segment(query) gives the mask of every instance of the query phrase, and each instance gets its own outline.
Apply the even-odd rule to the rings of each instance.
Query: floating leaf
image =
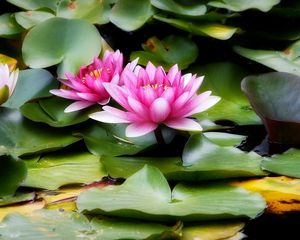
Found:
[[[47,98],[32,102],[27,103],[21,107],[21,111],[23,115],[33,121],[38,122],[42,122],[54,127],[63,127],[72,125],[80,123],[85,121],[90,118],[88,116],[91,112],[95,112],[96,107],[74,112],[69,113],[65,113],[64,110],[70,104],[70,100],[65,99],[56,97]]]
[[[24,162],[23,162],[19,160],[17,161],[8,156],[3,155],[5,156],[0,156],[0,197],[7,195],[11,195],[15,193],[16,190],[19,186],[21,182],[25,179],[27,171]]]
[[[268,212],[275,214],[279,214],[296,211],[300,211],[300,179],[294,179],[282,176],[278,177],[267,177],[260,179],[246,180],[232,183],[236,186],[243,187],[250,191],[258,192],[266,199],[268,207]]]
[[[35,98],[45,97],[50,96],[49,90],[57,87],[58,85],[57,81],[55,81],[51,73],[46,70],[42,69],[30,69],[28,70],[24,70],[19,72],[19,76],[16,87],[13,94],[3,106],[11,108],[18,108],[28,101]]]
[[[275,155],[270,158],[266,158],[262,163],[262,168],[266,170],[277,174],[284,175],[292,177],[300,178],[300,164],[299,160],[300,156],[300,150],[296,149],[291,149],[286,152],[282,154],[278,155]]]
[[[11,195],[5,196],[1,198],[0,199],[0,207],[7,205],[9,205],[24,202],[32,201],[34,200],[36,196],[34,192],[28,193],[19,193],[17,191],[15,195]],[[24,165],[25,167],[25,164]]]
[[[40,210],[30,214],[29,216],[24,216],[17,214],[12,214],[6,217],[0,226],[1,230],[1,236],[8,240],[19,239],[27,240],[38,239],[50,240],[69,239],[77,240],[82,239],[98,239],[105,240],[128,239],[135,239],[140,240],[163,233],[167,231],[172,231],[172,227],[170,227],[154,223],[150,223],[132,222],[116,220],[101,220],[94,218],[90,223],[85,216],[75,212],[62,212],[50,210]]]
[[[242,56],[250,59],[266,66],[270,68],[280,72],[285,72],[300,75],[300,68],[299,59],[300,53],[299,49],[300,41],[298,41],[283,51],[261,50],[254,50],[241,47],[235,47],[234,50]]]
[[[30,214],[30,213],[43,208],[44,206],[44,202],[42,201],[37,201],[35,202],[31,202],[26,204],[20,205],[14,205],[0,208],[0,223],[4,218],[8,215],[13,213],[14,214],[18,213],[21,214]],[[1,237],[3,237],[2,225],[1,222],[0,224],[1,232]],[[11,230],[11,234],[15,233],[16,228],[15,230]],[[16,239],[19,237],[14,235]],[[4,239],[8,239],[10,238],[6,238]]]
[[[95,0],[63,0],[61,1],[60,1],[56,12],[58,17],[68,18],[70,19],[72,18],[83,19],[91,23],[96,24],[104,24],[109,22],[110,1],[108,0],[101,0],[103,1]]]
[[[199,186],[189,186],[181,184],[176,185],[172,191],[167,181],[162,174],[156,167],[146,166],[144,168],[127,179],[122,185],[116,186],[109,186],[102,189],[93,188],[80,194],[77,201],[77,206],[80,211],[94,211],[101,214],[127,217],[143,219],[153,219],[156,221],[166,221],[180,219],[187,221],[210,220],[217,219],[247,217],[254,218],[265,208],[265,203],[263,199],[260,195],[250,193],[241,188],[231,186],[224,184],[215,184]],[[110,199],[114,199],[113,203]]]
[[[191,5],[189,4],[185,5],[173,0],[151,0],[151,4],[155,7],[165,11],[171,12],[177,14],[189,16],[200,16],[206,13],[207,8],[206,8],[205,4],[201,3],[202,2],[195,4]]]
[[[257,9],[264,12],[268,12],[273,6],[277,5],[280,1],[281,0],[263,0],[265,1],[257,0],[219,0],[215,1],[211,1],[207,3],[209,4],[207,5],[219,8],[224,8],[233,11],[244,11],[250,9]]]
[[[196,115],[198,119],[209,119],[213,121],[220,120],[230,120],[235,122],[239,124],[259,124],[262,122],[252,109],[250,105],[248,100],[241,90],[240,87],[241,82],[244,77],[247,76],[248,71],[236,64],[229,62],[220,62],[200,66],[196,66],[191,69],[191,72],[197,73],[199,76],[204,75],[205,78],[201,87],[201,91],[206,90],[212,91],[212,94],[221,97],[221,101],[213,107],[202,113]]]
[[[23,31],[23,28],[17,24],[17,23],[12,13],[6,13],[1,15],[0,16],[0,37],[10,37],[20,33]]]
[[[28,170],[27,176],[25,180],[22,184],[22,186],[41,188],[53,190],[58,188],[63,185],[77,183],[89,183],[100,180],[104,176],[106,176],[106,172],[99,161],[99,157],[93,155],[89,153],[73,153],[71,154],[65,153],[63,154],[55,154],[47,155],[39,159],[26,160],[25,162]]]
[[[169,24],[175,27],[186,31],[196,35],[207,36],[221,40],[226,40],[232,37],[234,33],[238,30],[237,28],[224,25],[215,23],[194,22],[180,19],[168,18],[156,15],[153,17],[158,20]]]
[[[113,7],[110,13],[110,21],[118,27],[125,31],[133,31],[143,26],[150,18],[154,13],[154,12],[151,5],[150,0],[120,0],[116,2],[116,3]]]
[[[34,27],[25,37],[22,48],[23,57],[26,64],[32,68],[44,68],[61,63],[58,67],[58,73],[59,77],[65,78],[65,73],[68,72],[76,73],[81,65],[87,64],[92,61],[93,57],[98,56],[101,50],[101,38],[96,28],[86,21],[77,19],[65,19],[56,17],[47,20]]]
[[[256,112],[262,119],[269,134],[269,138],[272,142],[294,144],[300,144],[300,139],[299,135],[294,133],[300,131],[300,114],[299,110],[300,102],[300,97],[299,93],[300,89],[300,77],[289,73],[279,73],[275,72],[254,76],[249,76],[244,79],[242,83],[242,90],[245,92],[249,99],[251,104]]]
[[[55,15],[49,12],[43,11],[28,11],[24,12],[18,12],[15,14],[15,18],[18,24],[22,26],[23,28],[28,29],[50,18],[56,17],[55,16]]]
[[[61,0],[46,0],[48,1],[42,0],[28,0],[24,1],[16,0],[8,0],[6,1],[17,6],[24,9],[29,10],[35,10],[43,8],[47,8],[55,11],[57,3]]]
[[[0,154],[9,154],[14,156],[18,156],[26,154],[43,152],[47,152],[59,149],[69,145],[80,140],[79,138],[72,136],[70,130],[64,129],[66,130],[51,128],[41,124],[35,123],[25,119],[17,110],[11,110],[3,108],[0,108]]]
[[[108,172],[110,176],[127,178],[140,169],[146,164],[158,167],[168,180],[181,180],[198,181],[208,179],[219,179],[237,177],[259,176],[267,174],[261,170],[260,165],[263,158],[253,152],[246,153],[236,148],[228,145],[237,140],[230,134],[224,135],[222,141],[213,138],[213,142],[201,134],[196,134],[191,136],[184,149],[182,159],[178,157],[171,157],[167,158],[163,157],[120,157],[102,156],[101,160]]]
[[[180,36],[170,35],[161,41],[155,37],[149,38],[145,44],[142,44],[144,51],[140,51],[132,52],[130,57],[132,61],[133,60],[139,57],[139,64],[146,66],[149,60],[156,65],[162,66],[166,69],[170,69],[169,68],[177,63],[180,69],[184,69],[188,67],[192,63],[195,61],[198,55],[198,47],[193,41],[188,38]]]

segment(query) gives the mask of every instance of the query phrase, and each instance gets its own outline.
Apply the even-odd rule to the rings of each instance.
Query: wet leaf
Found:
[[[23,28],[28,29],[48,19],[55,17],[55,15],[49,12],[43,11],[27,11],[25,12],[19,12],[15,13],[15,17],[18,24],[22,26]]]
[[[282,214],[295,211],[300,211],[300,180],[298,179],[289,178],[284,176],[278,177],[267,177],[260,179],[248,180],[237,182],[232,183],[237,186],[243,187],[249,190],[249,191],[258,192],[266,199],[268,207],[268,212],[275,214]]]
[[[300,98],[299,94],[300,88],[300,77],[289,73],[278,73],[277,72],[253,76],[249,76],[244,79],[242,83],[242,89],[248,97],[253,108],[263,121],[269,135],[269,138],[272,142],[292,144],[300,144],[300,137],[294,132],[298,132],[300,128],[300,114],[299,110],[300,102]]]
[[[192,5],[188,4],[185,5],[184,3],[180,4],[182,3],[172,0],[151,0],[151,4],[155,7],[159,9],[177,14],[188,16],[200,16],[206,13],[207,8],[206,8],[205,4],[201,3],[193,4]]]
[[[88,115],[96,110],[97,106],[83,110],[69,113],[64,113],[64,109],[73,102],[62,98],[54,97],[50,98],[43,99],[33,102],[27,103],[21,107],[21,111],[23,115],[33,121],[38,122],[42,122],[54,127],[63,127],[72,125],[80,123],[85,121],[89,119]]]
[[[101,50],[101,38],[96,28],[86,21],[77,19],[65,19],[56,17],[47,20],[34,27],[25,37],[22,48],[22,52],[25,63],[32,68],[43,68],[59,64],[58,69],[58,76],[64,78],[66,72],[78,73],[77,72],[80,66],[90,63],[95,56],[98,56]]]
[[[257,0],[219,0],[215,1],[211,1],[207,3],[209,4],[207,5],[219,8],[224,8],[233,11],[244,11],[250,9],[257,9],[264,12],[268,12],[273,6],[277,5],[280,1],[281,0],[263,0],[265,1]]]
[[[220,24],[214,23],[194,22],[180,19],[168,18],[157,15],[153,17],[158,20],[169,24],[177,28],[184,30],[193,34],[203,36],[207,36],[221,40],[226,40],[232,37],[234,33],[238,30],[237,28]]]
[[[158,38],[154,37],[149,38],[145,44],[142,44],[144,51],[140,51],[132,52],[130,57],[132,61],[133,60],[139,57],[139,64],[146,66],[149,61],[158,66],[163,66],[167,71],[172,65],[178,64],[180,69],[184,69],[188,67],[192,63],[195,61],[198,55],[198,47],[193,41],[188,38],[180,36],[171,35],[160,41]]]
[[[40,188],[53,190],[58,188],[63,185],[70,184],[81,183],[85,183],[85,184],[100,180],[104,176],[106,176],[106,172],[100,162],[98,157],[89,153],[80,153],[69,153],[53,154],[47,155],[39,159],[34,158],[34,159],[25,161],[28,170],[27,176],[25,180],[22,184],[22,186]]]
[[[83,19],[91,23],[96,24],[104,24],[109,22],[110,1],[108,0],[101,0],[103,1],[95,0],[63,0],[59,2],[56,13],[58,17],[68,18],[70,19],[74,18],[79,19]]]
[[[221,101],[211,108],[204,112],[196,115],[197,119],[209,119],[213,121],[220,120],[230,120],[242,125],[249,124],[259,124],[262,122],[252,109],[247,98],[241,90],[240,86],[242,79],[248,74],[248,70],[238,65],[230,62],[220,62],[199,66],[198,64],[189,71],[199,74],[199,76],[204,75],[205,77],[200,91],[208,90],[212,91],[212,94],[221,97]]]
[[[9,13],[5,13],[5,14],[0,15],[0,27],[1,25],[0,32],[0,37],[11,37],[22,32],[23,30],[23,28],[17,24],[13,14]]]
[[[254,218],[265,208],[265,203],[262,197],[257,194],[252,194],[243,189],[223,184],[214,184],[198,186],[179,184],[174,187],[172,192],[167,181],[162,174],[156,167],[146,166],[143,169],[137,172],[126,180],[122,185],[116,186],[109,186],[102,189],[97,189],[93,188],[80,194],[77,201],[77,206],[80,211],[93,211],[101,214],[127,217],[143,219],[151,219],[157,221],[167,221],[179,219],[187,221],[208,220],[217,219],[247,217]],[[114,199],[113,203],[110,199]]]
[[[27,170],[25,165],[23,161],[18,160],[14,160],[14,159],[8,156],[3,155],[1,156],[0,154],[0,197],[2,197],[8,195],[13,195],[21,183],[25,178],[27,173]]]
[[[150,0],[120,0],[116,2],[116,3],[113,7],[110,13],[110,21],[118,27],[125,31],[132,31],[136,30],[144,25],[151,17],[154,13],[154,12],[151,5]]]
[[[50,96],[49,90],[57,87],[58,83],[53,77],[51,73],[46,70],[42,69],[30,69],[28,70],[23,70],[19,72],[19,77],[17,82],[16,87],[12,95],[8,100],[3,106],[11,108],[18,108],[28,101],[37,98]]]
[[[70,130],[66,129],[65,130],[52,128],[42,124],[34,123],[26,119],[16,110],[11,110],[3,108],[0,108],[0,153],[5,154],[9,154],[13,156],[18,156],[26,154],[45,152],[48,152],[62,148],[80,140],[80,138],[72,136]]]

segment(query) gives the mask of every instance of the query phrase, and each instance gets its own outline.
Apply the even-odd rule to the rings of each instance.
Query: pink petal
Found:
[[[97,95],[92,93],[77,93],[78,96],[83,99],[91,102],[97,102],[101,99],[100,96]]]
[[[157,128],[158,125],[154,123],[148,122],[146,123],[133,123],[128,126],[125,133],[127,137],[138,137],[144,135],[153,131]]]
[[[182,119],[178,119],[170,121],[164,122],[164,124],[171,128],[178,129],[178,130],[191,131],[201,131],[202,129],[201,125],[195,121],[191,119],[185,118],[180,118]]]
[[[88,107],[96,103],[85,101],[77,101],[73,103],[67,107],[64,111],[64,112],[69,113],[67,112],[72,112],[80,110]]]
[[[161,97],[165,99],[170,103],[172,103],[174,100],[174,89],[171,87],[167,88],[162,94]]]
[[[104,106],[103,109],[104,110],[107,112],[111,113],[111,114],[128,121],[130,122],[134,122],[138,121],[140,122],[142,120],[139,116],[135,114],[130,112],[126,112],[116,108],[108,106]]]
[[[194,75],[189,83],[185,88],[185,91],[189,91],[191,93],[189,94],[190,96],[194,95],[201,85],[203,81],[204,77],[203,76],[201,77],[196,78],[196,76]]]
[[[134,112],[139,115],[143,118],[148,118],[148,110],[146,106],[137,100],[131,97],[128,97],[128,103]]]
[[[189,73],[182,76],[182,77],[184,85],[185,88],[191,80],[192,79],[192,75],[193,74]]]
[[[166,75],[162,67],[158,67],[156,70],[154,79],[154,83],[160,85],[164,83],[164,78],[165,80]]]
[[[138,62],[139,58],[136,58],[136,59],[126,65],[124,69],[128,69],[129,71],[133,71],[135,68]]]
[[[149,61],[146,67],[146,70],[147,74],[149,77],[150,83],[153,83],[154,81],[155,74],[156,70],[156,67],[150,62]]]
[[[106,123],[128,123],[131,122],[127,120],[115,115],[110,113],[111,112],[103,111],[99,111],[101,112],[96,112],[89,115],[89,117],[95,120]]]
[[[0,87],[3,87],[4,85],[8,85],[9,77],[9,68],[7,64],[1,64],[0,62]]]
[[[184,117],[190,116],[194,114],[202,112],[208,109],[214,105],[218,102],[219,102],[221,98],[216,96],[209,96],[209,97],[200,103],[199,106],[198,106],[191,111],[185,114]]]
[[[150,109],[150,115],[153,122],[160,123],[164,121],[169,115],[171,111],[171,108],[168,102],[163,98],[158,98],[151,104]]]
[[[182,108],[189,99],[189,92],[185,92],[179,96],[174,102],[172,106],[172,108],[175,109],[173,110],[177,112],[182,109]]]
[[[115,84],[109,83],[103,83],[103,85],[106,90],[113,99],[126,109],[130,111],[131,109],[127,101],[127,95],[124,89],[119,86]]]
[[[62,89],[52,89],[54,90],[50,90],[50,93],[57,96],[64,98],[75,100],[82,100],[81,97],[79,97],[75,91]]]
[[[171,84],[173,83],[176,75],[179,71],[178,69],[178,65],[176,64],[170,68],[168,73],[167,76],[167,77]]]

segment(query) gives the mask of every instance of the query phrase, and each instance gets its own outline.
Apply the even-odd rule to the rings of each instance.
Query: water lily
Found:
[[[20,70],[16,69],[10,72],[9,66],[6,64],[4,64],[0,63],[0,105],[7,101],[10,96],[12,95],[16,85],[18,77],[19,71]]]
[[[113,82],[118,83],[119,79],[119,75],[123,69],[123,56],[118,49],[116,52],[105,51],[103,59],[95,58],[90,65],[81,67],[77,75],[75,76],[69,73],[66,74],[67,80],[60,80],[67,88],[56,89],[49,91],[53,94],[57,96],[69,99],[76,100],[75,102],[68,106],[65,110],[65,112],[71,112],[83,109],[97,103],[103,105],[107,104],[110,100],[110,96],[103,86],[103,82]]]
[[[182,75],[177,65],[174,65],[167,74],[162,67],[156,67],[149,61],[145,69],[139,66],[133,67],[125,67],[120,79],[124,83],[121,87],[114,83],[103,83],[104,87],[114,100],[122,106],[124,110],[109,106],[104,106],[102,111],[91,114],[90,118],[107,123],[129,123],[126,132],[126,137],[137,137],[154,131],[161,123],[171,128],[189,131],[201,131],[202,129],[199,123],[190,117],[195,114],[206,110],[218,102],[220,98],[216,96],[211,96],[211,91],[207,91],[197,95],[197,92],[204,78],[196,75],[188,74]]]

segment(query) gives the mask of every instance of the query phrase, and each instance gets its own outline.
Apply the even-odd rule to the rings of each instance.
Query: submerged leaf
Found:
[[[102,189],[97,189],[93,188],[80,194],[77,201],[77,206],[80,211],[86,210],[107,215],[119,216],[143,219],[151,219],[157,221],[167,221],[179,219],[187,221],[210,220],[214,219],[235,218],[246,217],[255,218],[265,207],[265,203],[261,196],[257,194],[252,194],[243,189],[224,184],[213,184],[197,186],[190,186],[182,184],[176,185],[172,192],[167,181],[159,170],[155,167],[145,166],[144,168],[127,179],[122,185],[116,186],[109,186]],[[113,203],[110,199],[114,199]]]

